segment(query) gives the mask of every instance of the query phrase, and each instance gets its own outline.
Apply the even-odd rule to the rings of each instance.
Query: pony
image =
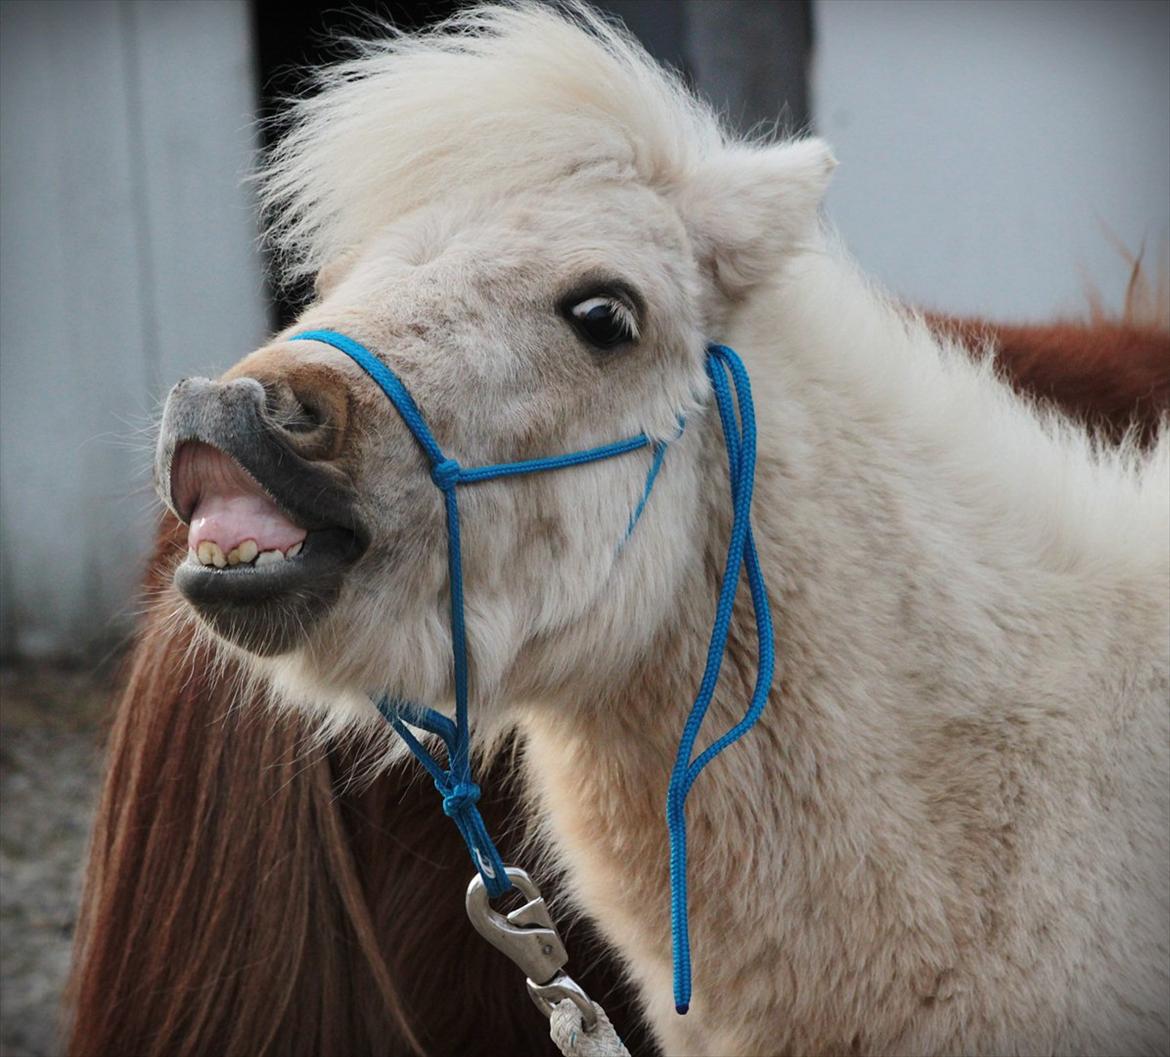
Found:
[[[143,590],[150,604],[123,674],[108,751],[109,760],[88,867],[73,973],[70,1055],[141,1054],[438,1053],[453,1049],[466,1054],[554,1052],[540,1019],[522,1002],[508,1001],[499,980],[505,961],[487,944],[450,945],[446,939],[467,928],[460,893],[465,870],[462,846],[425,785],[409,769],[393,768],[356,783],[348,778],[360,764],[351,748],[331,749],[314,741],[300,715],[267,710],[263,689],[249,686],[237,660],[194,641],[190,623],[173,621],[168,593],[175,565],[186,556],[186,528],[169,513],[162,520]],[[1127,313],[1121,320],[1065,321],[1055,342],[1052,325],[1012,325],[931,315],[932,328],[964,338],[973,357],[990,352],[1006,382],[1035,399],[1045,399],[1119,442],[1128,434],[1152,439],[1170,406],[1170,326],[1163,317]],[[651,1048],[613,955],[578,927],[573,934],[573,966],[589,993],[600,997],[634,1053]],[[516,822],[525,813],[511,758],[503,752],[490,771],[484,813],[510,853],[523,851]],[[447,1001],[450,979],[473,1000]],[[547,898],[555,890],[555,875],[540,878]],[[210,883],[199,883],[212,861],[219,865]],[[278,966],[280,973],[247,971],[262,965]],[[316,893],[312,916],[303,906]]]
[[[598,550],[600,527],[627,519],[639,485],[631,466],[575,470],[573,481],[512,482],[468,502],[470,626],[481,727],[518,730],[548,845],[566,869],[566,893],[596,921],[624,962],[659,1041],[668,1052],[877,1051],[1165,1048],[1165,1028],[1165,434],[1110,450],[1011,395],[989,367],[871,289],[818,228],[815,209],[831,164],[820,144],[740,145],[626,38],[579,10],[568,16],[522,5],[471,12],[440,33],[373,46],[302,107],[266,184],[293,273],[317,272],[321,297],[303,319],[359,332],[401,373],[456,451],[510,456],[570,449],[635,424],[664,437],[683,407],[689,428],[672,446],[652,502],[619,560]],[[240,769],[223,750],[238,727],[270,740],[272,726],[241,714],[226,731],[187,697],[190,728],[174,735],[149,711],[152,686],[174,696],[172,643],[193,640],[194,673],[216,652],[197,625],[163,620],[136,660],[116,732],[79,949],[79,1009],[93,1009],[102,964],[120,997],[99,1029],[112,1039],[143,995],[168,993],[166,1017],[140,1029],[189,1053],[227,1027],[210,987],[233,963],[215,935],[291,933],[297,945],[254,946],[279,989],[273,1011],[255,980],[226,991],[243,1035],[224,1035],[224,1052],[307,1047],[334,1053],[392,1021],[416,1045],[370,909],[391,902],[352,850],[378,816],[344,832],[314,809],[330,792],[318,749],[314,797],[280,787],[286,817],[261,857],[296,856],[298,884],[224,901],[248,887],[230,853],[201,837],[223,825],[264,845],[269,799],[214,796],[216,778]],[[361,692],[381,689],[440,702],[447,694],[435,499],[410,482],[421,473],[400,425],[336,358],[278,338],[207,395],[265,392],[265,427],[316,463],[338,464],[372,496],[362,577],[346,576],[291,647],[267,656],[266,627],[224,627],[252,650],[230,654],[330,728],[376,724]],[[761,728],[703,781],[692,804],[696,997],[686,1019],[666,1008],[665,837],[659,819],[672,731],[676,740],[726,513],[694,356],[707,335],[740,348],[763,395],[757,527],[775,593],[782,672]],[[127,930],[149,920],[131,906],[171,906],[151,951],[185,951],[184,963],[135,976]],[[597,297],[628,332],[616,351],[589,344],[571,310]],[[715,710],[726,720],[750,670],[753,647],[738,634]],[[171,747],[204,739],[197,799],[175,785]],[[149,821],[189,819],[203,855],[167,855],[175,830]],[[286,737],[266,747],[286,778],[301,764]],[[418,99],[435,99],[446,128],[419,126]],[[494,400],[452,386],[453,366],[472,375]],[[608,592],[600,599],[582,570],[607,563]],[[390,158],[378,153],[377,127],[400,129]],[[282,773],[229,778],[245,794]],[[538,585],[511,566],[521,551],[544,579]],[[174,535],[156,564],[161,585],[174,564]],[[212,923],[197,946],[184,907]],[[422,564],[407,577],[394,561],[400,547]],[[315,973],[342,986],[310,994]]]

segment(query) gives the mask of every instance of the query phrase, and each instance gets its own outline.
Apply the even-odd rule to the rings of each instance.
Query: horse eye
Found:
[[[569,314],[578,331],[591,343],[603,349],[608,349],[633,340],[636,336],[630,311],[625,304],[611,297],[595,296],[577,303],[570,308]]]

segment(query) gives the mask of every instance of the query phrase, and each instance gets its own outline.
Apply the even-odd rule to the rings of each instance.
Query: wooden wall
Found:
[[[214,373],[262,341],[270,313],[252,203],[243,181],[255,160],[256,43],[284,34],[287,55],[259,47],[265,82],[281,89],[280,68],[326,58],[344,4],[301,9],[272,0],[53,0],[2,0],[0,21],[0,655],[30,657],[90,656],[125,632],[156,504],[149,489],[150,425],[166,388],[186,373]],[[779,117],[792,128],[812,122],[841,158],[827,208],[865,268],[903,297],[944,309],[1028,318],[1081,311],[1086,276],[1116,306],[1129,273],[1110,240],[1160,253],[1170,235],[1170,9],[1164,4],[1109,0],[976,4],[891,0],[598,0],[744,128]],[[452,0],[365,0],[357,6],[399,18],[443,14]],[[810,48],[816,43],[812,96],[807,91]]]
[[[0,652],[25,657],[88,655],[116,640],[127,626],[155,507],[149,485],[150,426],[162,394],[179,377],[231,363],[261,340],[267,327],[267,304],[250,195],[241,182],[252,165],[254,89],[247,5],[229,0],[208,3],[6,2],[0,6],[0,561]]]
[[[90,657],[116,643],[131,625],[137,583],[157,506],[150,487],[151,424],[168,387],[185,373],[214,374],[263,340],[269,309],[251,197],[242,182],[254,163],[257,69],[271,90],[291,89],[281,70],[330,57],[331,37],[370,11],[412,25],[451,8],[449,0],[372,0],[304,8],[268,0],[53,0],[4,0],[0,5],[0,619],[0,656],[26,658]],[[662,59],[675,65],[744,128],[783,114],[794,127],[806,121],[805,74],[810,18],[808,0],[602,0]]]
[[[1130,271],[1115,241],[1156,261],[1170,239],[1170,3],[1141,0],[999,0],[991,4],[937,0],[817,0],[813,119],[819,132],[832,143],[840,163],[828,196],[828,213],[867,272],[906,299],[943,310],[1021,320],[1085,314],[1087,284],[1097,289],[1114,309],[1122,304]]]

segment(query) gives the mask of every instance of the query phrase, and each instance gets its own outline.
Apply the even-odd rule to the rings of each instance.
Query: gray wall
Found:
[[[0,3],[0,444],[0,653],[9,657],[82,657],[107,646],[127,631],[156,506],[149,487],[150,429],[159,399],[185,373],[210,373],[233,362],[263,339],[267,312],[251,197],[240,183],[252,166],[254,90],[248,6],[241,0],[128,2],[4,2]],[[804,120],[803,54],[807,44],[808,5],[745,0],[730,5],[699,0],[613,0],[608,5],[745,128],[780,113],[788,99],[794,125]]]
[[[151,528],[153,503],[148,487],[149,425],[165,387],[182,374],[232,362],[263,337],[266,308],[250,199],[239,183],[251,165],[253,92],[247,6],[242,3],[82,3],[5,2],[0,8],[0,610],[0,651],[27,656],[82,654],[110,641],[125,624]]]
[[[253,162],[253,78],[248,8],[241,0],[142,2],[5,2],[0,13],[0,653],[30,657],[91,653],[126,629],[155,507],[149,488],[150,425],[159,399],[178,376],[225,367],[263,339],[267,313],[252,201],[242,182]],[[822,0],[813,5],[816,53],[812,119],[842,160],[828,208],[864,265],[902,295],[941,308],[1035,317],[1082,307],[1082,270],[1117,304],[1126,272],[1101,223],[1132,247],[1164,240],[1170,228],[1170,6],[1162,2],[914,2]],[[742,128],[778,117],[797,127],[807,118],[803,70],[809,30],[807,4],[762,0],[604,0],[662,57],[679,67]]]
[[[1170,3],[1125,0],[954,2],[931,0],[821,0],[817,3],[813,112],[818,131],[834,144],[840,163],[828,201],[829,214],[864,267],[898,293],[926,306],[1005,317],[1034,318],[1085,310],[1084,282],[1090,280],[1114,307],[1121,304],[1128,271],[1108,233],[1136,251],[1144,242],[1158,255],[1170,233]]]

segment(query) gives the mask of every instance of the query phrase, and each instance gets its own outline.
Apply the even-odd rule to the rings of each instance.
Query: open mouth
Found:
[[[240,572],[239,579],[218,581],[224,583],[255,584],[261,592],[282,578],[292,580],[328,559],[355,559],[365,547],[351,518],[345,517],[350,525],[322,523],[329,515],[320,501],[314,510],[299,518],[295,509],[304,501],[300,496],[281,502],[229,453],[204,441],[187,441],[177,446],[171,468],[172,507],[188,525],[188,565],[210,572]],[[240,586],[241,594],[251,589]]]
[[[188,556],[176,569],[174,583],[202,620],[223,638],[253,653],[267,656],[286,652],[303,643],[310,629],[337,601],[349,569],[364,553],[370,539],[357,510],[357,494],[348,475],[331,461],[301,457],[294,449],[287,432],[266,415],[265,390],[256,380],[244,378],[225,384],[192,377],[176,384],[168,395],[156,452],[155,475],[159,495],[188,527]]]
[[[187,442],[177,449],[172,469],[172,491],[176,507],[189,525],[188,539],[189,559],[205,567],[219,569],[242,567],[258,570],[296,557],[302,552],[308,532],[285,514],[274,500],[242,466],[224,452],[202,442]]]
[[[365,545],[346,508],[331,525],[327,498],[318,482],[301,480],[299,488],[287,472],[275,476],[288,478],[279,494],[271,483],[264,485],[230,452],[201,440],[179,442],[170,464],[170,504],[188,527],[188,556],[175,572],[175,585],[206,622],[224,638],[260,655],[278,654],[293,647],[309,627],[337,599],[346,569],[361,555]],[[307,504],[307,496],[314,496],[311,510]]]

